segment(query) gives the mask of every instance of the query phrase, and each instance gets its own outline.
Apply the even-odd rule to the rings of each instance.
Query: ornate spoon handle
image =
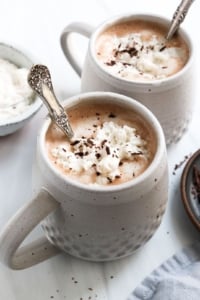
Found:
[[[58,126],[67,136],[70,140],[73,136],[73,132],[71,127],[69,123],[68,117],[64,109],[58,101],[54,93],[53,87],[52,84],[50,72],[46,66],[37,64],[32,67],[28,76],[28,82],[30,86],[40,97],[48,108],[51,119],[55,122]]]
[[[183,21],[184,20],[187,13],[191,5],[194,1],[195,0],[182,0],[182,1],[178,7],[177,8],[173,16],[169,31],[168,32],[166,38],[168,40],[170,40],[179,27],[180,25]]]

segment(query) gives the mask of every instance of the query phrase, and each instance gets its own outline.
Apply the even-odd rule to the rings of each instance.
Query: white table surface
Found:
[[[144,246],[131,256],[114,262],[98,263],[82,261],[65,254],[61,254],[32,268],[21,271],[13,271],[0,264],[0,300],[42,300],[51,299],[84,300],[88,299],[105,300],[124,300],[144,277],[166,259],[185,246],[198,239],[200,234],[191,223],[184,209],[181,201],[179,184],[183,166],[172,175],[175,164],[183,160],[184,156],[194,152],[200,147],[199,121],[200,111],[200,86],[197,85],[195,113],[189,130],[179,143],[168,149],[169,170],[170,180],[169,188],[170,192],[168,206],[161,225],[151,240]],[[56,94],[61,100],[80,92],[80,80],[65,59],[59,44],[59,36],[62,30],[70,21],[82,21],[97,25],[108,17],[125,12],[151,12],[160,14],[164,16],[171,17],[180,0],[141,0],[137,1],[131,0],[118,1],[114,0],[36,0],[32,1],[20,0],[0,0],[0,42],[6,41],[14,45],[18,45],[37,58],[36,61],[48,65],[51,71]],[[32,162],[34,154],[37,133],[46,113],[47,109],[43,108],[26,127],[10,136],[0,138],[0,229],[24,202],[28,202],[31,197],[31,182]],[[195,1],[183,25],[188,30],[194,41],[196,52],[197,79],[199,78],[200,60],[199,26],[200,20],[200,1]],[[41,229],[33,231],[32,238],[41,234]],[[80,41],[83,45],[83,49],[87,45],[86,41]]]

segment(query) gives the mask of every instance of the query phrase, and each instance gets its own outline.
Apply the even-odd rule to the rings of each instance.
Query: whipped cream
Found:
[[[28,69],[24,68],[19,68],[15,65],[4,59],[0,59],[0,121],[5,120],[17,115],[25,111],[30,104],[32,103],[33,99],[33,93],[27,82]]]
[[[108,48],[107,59],[105,53],[102,58],[98,56],[99,60],[104,68],[114,75],[129,80],[138,80],[142,81],[160,79],[165,78],[177,72],[181,68],[179,65],[186,61],[187,55],[184,50],[185,49],[179,47],[165,46],[166,41],[164,38],[154,35],[147,38],[149,39],[144,39],[143,34],[137,33],[133,33],[122,37],[114,36],[112,38],[112,44],[107,47]]]
[[[136,129],[128,126],[120,126],[113,122],[105,122],[102,126],[98,126],[97,128],[95,137],[91,138],[80,137],[78,138],[74,137],[73,141],[69,144],[65,144],[52,148],[51,154],[55,159],[54,163],[55,163],[67,171],[74,173],[77,175],[89,172],[94,174],[95,182],[90,183],[103,184],[108,184],[119,178],[126,172],[126,176],[130,176],[132,178],[142,172],[144,165],[146,166],[148,162],[148,151],[146,145],[147,143],[137,134]]]

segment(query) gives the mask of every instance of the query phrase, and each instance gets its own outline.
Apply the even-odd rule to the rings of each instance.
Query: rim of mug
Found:
[[[189,56],[187,61],[183,68],[174,74],[170,76],[163,79],[159,79],[148,81],[136,81],[130,80],[115,76],[104,69],[98,61],[96,57],[95,48],[95,43],[97,38],[104,30],[113,25],[121,23],[121,22],[136,19],[144,19],[148,21],[152,21],[157,22],[164,25],[170,25],[170,20],[164,16],[156,14],[140,13],[130,14],[125,14],[117,15],[108,19],[99,25],[93,33],[89,42],[88,53],[93,62],[94,67],[96,71],[102,78],[106,78],[112,85],[117,86],[123,83],[124,87],[128,89],[136,88],[141,89],[145,92],[144,87],[146,87],[148,93],[150,88],[156,88],[156,92],[159,87],[161,88],[169,86],[172,87],[178,85],[181,81],[182,75],[186,73],[187,69],[190,67],[193,60],[193,48],[192,41],[189,35],[183,28],[179,28],[179,34],[186,42],[189,48]]]
[[[109,92],[87,92],[69,98],[64,101],[63,104],[65,108],[69,108],[75,106],[81,101],[89,101],[93,100],[98,101],[108,99],[115,101],[119,104],[126,102],[126,108],[130,107],[139,114],[142,119],[150,125],[154,132],[157,142],[156,152],[152,161],[145,171],[137,177],[132,180],[116,185],[107,186],[101,185],[88,185],[70,178],[62,173],[56,168],[53,165],[48,157],[45,142],[46,133],[49,127],[52,122],[48,115],[39,132],[37,140],[37,145],[42,156],[42,160],[50,172],[54,175],[54,179],[59,181],[59,186],[63,185],[64,187],[68,183],[72,186],[79,189],[83,190],[101,192],[99,193],[117,192],[117,191],[131,188],[132,186],[136,186],[148,178],[156,170],[158,166],[158,162],[160,162],[163,156],[163,154],[166,150],[164,134],[159,122],[152,112],[142,104],[135,100],[131,98],[120,94]]]

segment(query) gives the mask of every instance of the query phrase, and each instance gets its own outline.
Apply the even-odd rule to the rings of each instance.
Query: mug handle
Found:
[[[76,23],[72,23],[65,27],[61,34],[60,39],[61,47],[65,56],[77,74],[81,77],[82,68],[80,63],[78,60],[77,55],[78,51],[77,49],[73,47],[73,42],[71,38],[71,34],[73,33],[77,33],[82,35],[88,38],[90,38],[91,35],[94,29],[91,25],[85,23],[75,22]]]
[[[22,207],[10,220],[4,228],[0,234],[0,260],[5,264],[11,268],[16,270],[23,269],[30,267],[51,257],[59,253],[61,251],[54,246],[44,237],[38,239],[24,246],[20,246],[29,233],[33,230],[36,225],[52,212],[56,210],[60,205],[47,191],[43,188],[33,200]]]

